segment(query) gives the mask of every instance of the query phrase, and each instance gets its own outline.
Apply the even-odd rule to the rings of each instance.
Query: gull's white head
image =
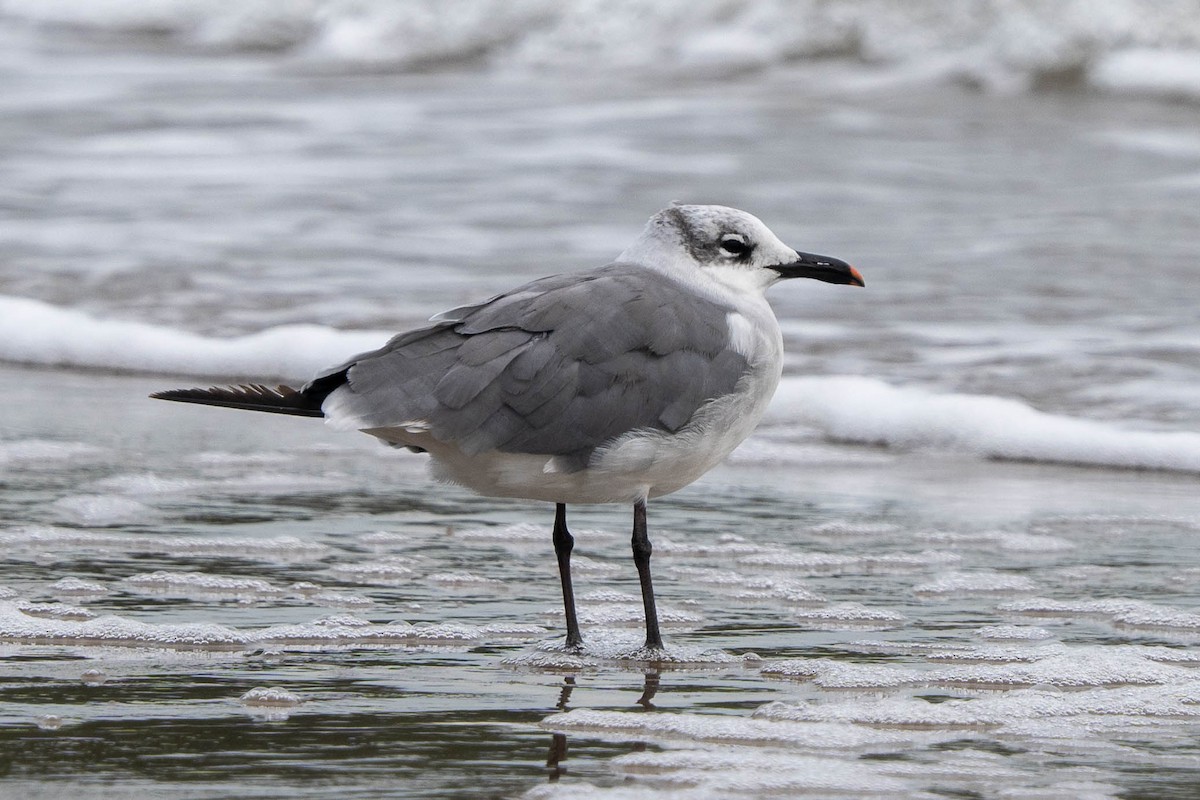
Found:
[[[863,278],[853,267],[835,258],[799,252],[785,245],[755,216],[737,209],[715,205],[673,205],[658,212],[648,222],[640,237],[620,255],[619,260],[675,273],[699,269],[726,283],[763,290],[783,278],[808,277],[828,282],[863,286]]]

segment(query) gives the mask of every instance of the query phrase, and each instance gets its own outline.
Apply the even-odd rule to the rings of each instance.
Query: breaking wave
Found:
[[[598,73],[649,69],[685,75],[722,75],[839,57],[871,77],[866,81],[959,81],[1003,91],[1070,85],[1117,92],[1200,98],[1200,17],[1191,3],[1166,3],[1155,0],[1032,0],[1018,4],[1001,0],[967,0],[950,4],[937,0],[630,0],[618,4],[600,0],[459,0],[450,14],[435,0],[298,0],[136,0],[8,0],[0,6],[0,18],[46,27],[68,27],[119,36],[146,36],[186,51],[271,53],[300,66],[405,71],[464,65],[497,70],[548,69]]]
[[[1186,431],[1151,431],[1126,429],[1110,423],[1041,412],[1018,400],[985,395],[945,394],[892,386],[876,379],[848,376],[785,378],[770,409],[768,423],[784,419],[808,423],[833,440],[908,449],[930,448],[957,451],[995,459],[1143,469],[1200,472],[1200,434]]]

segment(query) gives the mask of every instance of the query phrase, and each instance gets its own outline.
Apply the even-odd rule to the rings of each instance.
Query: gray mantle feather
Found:
[[[437,440],[452,442],[469,455],[491,450],[556,456],[565,464],[581,469],[597,447],[635,428],[678,432],[707,401],[732,392],[749,365],[744,356],[730,348],[726,316],[733,308],[705,298],[667,276],[633,265],[617,263],[597,270],[543,278],[477,305],[466,306],[438,315],[430,326],[398,335],[380,349],[359,355],[311,380],[304,391],[336,381],[344,372],[346,383],[337,388],[339,409],[355,416],[363,429],[387,428],[424,420]]]

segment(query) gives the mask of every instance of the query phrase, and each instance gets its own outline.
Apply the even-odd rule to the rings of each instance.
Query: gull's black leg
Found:
[[[557,558],[561,581],[567,630],[566,643],[568,648],[577,649],[582,647],[582,640],[577,619],[570,567],[570,556],[573,548],[574,540],[566,526],[566,505],[559,502],[556,506],[556,513],[553,531],[553,542]]]
[[[645,500],[639,500],[634,505],[634,517],[632,539],[632,550],[640,581],[646,620],[646,648],[662,650],[663,646],[659,626],[650,570],[650,557],[652,553],[652,546],[647,534],[646,513]]]

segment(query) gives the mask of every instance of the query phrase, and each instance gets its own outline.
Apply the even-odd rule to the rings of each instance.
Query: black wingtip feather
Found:
[[[236,386],[166,390],[154,393],[149,396],[156,399],[300,416],[324,417],[320,404],[322,399],[282,385],[274,388],[259,384]]]

